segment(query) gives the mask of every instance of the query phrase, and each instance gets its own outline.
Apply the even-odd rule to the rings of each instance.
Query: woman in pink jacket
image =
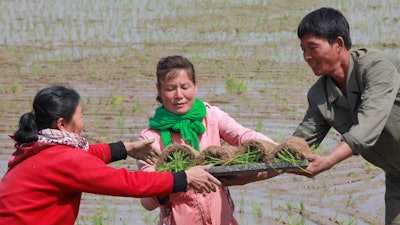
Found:
[[[155,115],[149,120],[150,128],[143,130],[141,134],[141,139],[156,139],[152,146],[162,149],[171,144],[187,144],[199,151],[211,145],[221,146],[221,139],[233,146],[237,146],[247,139],[263,139],[276,144],[273,140],[253,130],[244,127],[238,123],[226,113],[214,106],[195,98],[198,88],[192,63],[187,59],[181,56],[169,56],[160,60],[157,66],[157,89],[158,93],[157,100],[163,105],[156,109]],[[234,214],[234,205],[227,187],[218,187],[216,192],[204,194],[189,188],[186,193],[178,193],[156,198],[142,198],[141,203],[148,211],[160,207],[160,219],[158,224],[179,225],[233,225],[237,224]],[[253,177],[248,177],[235,181],[230,180],[228,184],[243,184],[276,176],[277,172],[262,172]],[[138,161],[139,170],[154,171],[155,167],[143,161]]]

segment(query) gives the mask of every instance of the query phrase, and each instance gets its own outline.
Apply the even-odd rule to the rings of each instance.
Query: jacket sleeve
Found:
[[[245,127],[240,124],[234,119],[225,112],[215,106],[208,106],[208,112],[207,110],[208,117],[215,121],[216,121],[219,131],[219,133],[222,139],[231,145],[235,146],[239,145],[246,140],[251,139],[260,139],[268,141],[277,144],[276,142],[267,136],[256,131]]]
[[[90,143],[88,152],[101,160],[106,164],[111,162],[111,152],[110,147],[108,144],[104,144],[104,143],[102,144],[91,144]]]
[[[305,139],[309,146],[318,147],[329,131],[331,127],[326,121],[321,114],[309,100],[309,106],[303,119],[301,123],[297,127],[292,136],[297,136]]]
[[[307,142],[310,147],[311,146],[318,147],[332,127],[325,118],[323,114],[328,114],[330,106],[328,106],[326,90],[325,91],[326,83],[326,77],[322,77],[309,89],[307,96],[308,104],[308,108],[304,117],[301,123],[297,127],[292,135],[304,138]]]
[[[72,149],[65,152],[63,156],[56,159],[60,161],[55,163],[63,166],[58,169],[61,173],[57,173],[59,177],[53,178],[60,184],[59,188],[61,188],[65,191],[76,192],[85,192],[97,194],[117,196],[136,197],[148,197],[163,196],[175,191],[183,191],[182,185],[180,188],[174,187],[174,176],[181,181],[187,182],[185,173],[177,176],[170,172],[159,172],[129,171],[125,168],[115,168],[108,166],[100,159],[87,152],[80,149]]]
[[[124,145],[122,141],[106,144],[95,144],[89,145],[89,149],[88,151],[89,153],[94,155],[102,160],[103,162],[108,163],[114,162],[119,160],[126,159],[127,157],[127,152]]]
[[[391,62],[382,58],[382,59],[373,61],[361,71],[356,72],[362,75],[359,79],[362,79],[362,89],[360,95],[360,102],[356,112],[356,116],[357,120],[347,133],[343,134],[343,139],[348,143],[355,153],[361,153],[375,144],[381,135],[391,113],[398,91],[400,83],[400,74]]]

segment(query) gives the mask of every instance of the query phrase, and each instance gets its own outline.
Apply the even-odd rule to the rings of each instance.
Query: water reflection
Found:
[[[233,1],[219,0],[206,1],[206,8],[202,1],[166,0],[145,1],[139,0],[117,0],[113,1],[91,0],[83,1],[22,0],[18,1],[0,1],[0,46],[34,46],[41,50],[30,54],[24,67],[29,75],[39,73],[30,70],[32,64],[55,60],[70,61],[91,56],[117,56],[129,50],[141,50],[146,53],[146,44],[158,45],[170,51],[194,45],[200,46],[196,52],[187,51],[187,57],[195,56],[202,60],[254,58],[283,63],[296,63],[302,60],[294,27],[286,27],[286,20],[292,16],[300,17],[316,7],[329,5],[344,11],[348,16],[355,45],[379,47],[392,45],[392,51],[398,54],[400,6],[397,0],[381,1],[370,0],[360,1],[305,1],[300,8],[291,9],[288,5],[280,5],[280,1],[237,0]],[[354,157],[315,179],[285,175],[269,180],[232,188],[232,195],[236,204],[236,216],[241,224],[280,224],[282,219],[307,217],[305,224],[324,224],[319,220],[342,224],[380,224],[383,219],[383,174],[378,170],[367,170],[361,157]],[[242,112],[238,104],[247,102],[234,103],[225,100],[229,95],[225,89],[224,77],[200,85],[199,97],[216,102],[219,107],[228,112],[243,125],[258,130],[279,141],[289,137],[297,125],[295,121],[287,121],[283,110],[295,110],[296,118],[304,113],[305,108],[301,103],[282,99],[279,93],[283,90],[305,97],[306,89],[297,90],[295,80],[283,80],[288,71],[277,71],[275,79],[244,78],[249,90],[246,100],[255,99],[256,103]],[[107,214],[107,224],[153,224],[158,212],[146,213],[136,199],[100,196],[85,194],[82,201],[79,223],[83,225],[86,217],[87,225],[98,208]],[[100,101],[110,97],[116,90],[112,85],[77,84],[86,101]],[[245,10],[262,9],[262,16],[247,17],[256,25],[246,33],[240,30],[254,24],[241,24],[243,17],[231,17],[223,10],[228,6]],[[2,134],[0,161],[0,177],[6,172],[8,156],[13,149],[7,134]],[[147,118],[124,118],[125,126],[136,132],[147,125]],[[96,124],[96,118],[101,127],[115,122],[109,115],[94,115],[87,119],[87,124]],[[127,90],[144,99],[154,99],[154,94],[129,85]],[[107,131],[124,140],[135,139],[129,131],[118,136],[120,129],[114,126]],[[338,137],[333,131],[322,145],[326,151],[338,141]],[[273,101],[265,102],[261,92],[275,96],[276,103],[286,107],[279,112]],[[265,26],[266,21],[275,21],[284,25],[274,29]],[[116,167],[125,166],[135,170],[135,162],[129,159],[126,164],[112,164]],[[205,23],[202,19],[215,14],[223,15],[217,20]],[[103,135],[96,132],[102,128],[85,131],[88,136]],[[135,85],[148,84],[149,80],[135,79]],[[33,95],[24,92],[19,98],[30,99]],[[38,89],[34,84],[27,84],[24,89]],[[305,206],[303,214],[298,213],[303,202]],[[262,215],[257,213],[257,208],[262,208]],[[376,221],[364,221],[372,216]],[[231,68],[224,68],[226,73]],[[103,105],[106,100],[98,104]]]

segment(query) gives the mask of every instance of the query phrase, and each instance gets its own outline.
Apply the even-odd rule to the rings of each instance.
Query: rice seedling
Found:
[[[225,87],[228,93],[230,93],[239,94],[239,95],[247,92],[247,85],[246,83],[242,81],[238,81],[231,77],[230,77],[226,80],[225,85]]]
[[[353,203],[353,195],[350,193],[347,197],[345,203],[346,208],[350,207]]]
[[[304,217],[300,217],[295,215],[290,215],[287,217],[287,221],[286,224],[291,225],[305,225],[306,223],[305,224],[305,219]]]
[[[13,82],[11,85],[11,89],[12,93],[15,93],[21,90],[21,85],[17,83]]]
[[[336,211],[334,216],[329,219],[332,221],[337,221],[338,216],[339,218],[339,213],[340,212]],[[339,223],[338,222],[338,224],[339,224]]]
[[[155,214],[151,212],[145,211],[143,209],[142,220],[145,224],[157,224],[159,215],[157,214]]]
[[[98,212],[95,213],[92,218],[92,223],[95,225],[103,225],[103,220],[102,213],[98,211]]]
[[[276,162],[286,162],[291,163],[295,167],[303,171],[303,172],[310,173],[310,172],[305,169],[298,164],[299,160],[297,159],[295,154],[291,153],[289,150],[285,149],[284,150],[277,153],[277,157]]]
[[[301,200],[299,204],[299,209],[300,207],[299,211],[300,210],[299,212],[301,215],[304,214],[305,210],[305,206],[303,200]]]
[[[326,194],[324,190],[320,190],[319,193],[318,202],[321,203]]]
[[[357,220],[356,222],[355,218],[350,218],[350,219],[347,223],[347,225],[356,225],[357,224]]]
[[[268,200],[269,198],[269,205],[271,209],[272,210],[274,206],[274,202],[273,193],[271,192],[269,192],[268,196],[269,196]]]
[[[218,166],[223,165],[224,161],[225,160],[219,159],[221,158],[214,157],[210,155],[206,155],[204,161],[203,165],[204,163],[204,165],[211,164],[215,166]]]
[[[0,109],[3,116],[22,108],[17,105],[9,105],[8,101],[23,97],[19,94],[13,95],[7,78],[11,77],[25,89],[42,85],[44,81],[51,83],[67,81],[73,85],[85,86],[86,80],[91,80],[90,85],[112,86],[119,90],[123,89],[118,82],[131,83],[137,81],[136,77],[151,74],[150,69],[154,67],[154,62],[161,54],[178,53],[184,54],[194,61],[202,75],[213,74],[221,78],[201,86],[205,88],[210,84],[214,89],[201,96],[207,98],[221,92],[228,74],[238,82],[238,72],[252,79],[261,76],[265,84],[252,89],[248,82],[248,96],[253,96],[255,90],[262,94],[262,102],[255,103],[257,97],[245,104],[248,109],[244,118],[235,114],[241,111],[229,105],[233,105],[233,101],[217,102],[220,107],[225,109],[245,125],[259,114],[268,119],[299,119],[299,111],[288,111],[285,103],[292,103],[294,95],[305,95],[302,89],[314,80],[308,71],[306,74],[294,30],[300,16],[312,7],[327,4],[321,1],[312,1],[299,5],[295,1],[283,8],[285,12],[277,10],[278,2],[248,0],[232,1],[198,1],[194,4],[189,1],[148,1],[140,5],[136,1],[118,0],[111,4],[106,1],[91,0],[85,1],[65,1],[58,4],[49,4],[50,0],[37,0],[26,5],[26,1],[2,1],[1,27],[2,51],[2,60],[19,63],[4,63],[2,76],[4,80],[1,92],[4,96]],[[343,10],[347,15],[351,15],[351,24],[354,42],[380,48],[385,45],[395,49],[398,45],[398,1],[350,0],[352,1],[333,1],[328,4]],[[109,94],[93,92],[89,89],[83,93],[95,94],[95,99],[101,99],[87,104],[87,108],[105,106],[100,112],[93,110],[89,111],[88,130],[93,131],[87,134],[101,139],[114,141],[119,132],[110,132],[110,128],[114,130],[121,124],[109,119],[118,115],[119,107],[110,106]],[[137,59],[139,64],[117,66],[129,72],[111,71],[96,64],[101,60],[118,65],[121,59],[133,62]],[[127,110],[135,114],[135,122],[142,125],[147,120],[146,116],[136,114],[148,112],[146,103],[140,107],[131,107],[127,104]],[[76,58],[96,58],[96,63],[91,63],[86,71],[75,69]],[[322,202],[329,198],[330,192],[312,190],[317,193],[316,200]],[[124,55],[112,50],[117,45],[131,52]],[[35,50],[31,51],[25,47],[13,47],[17,46],[37,46]],[[136,210],[133,217],[140,218],[142,211]],[[26,79],[31,74],[28,87],[21,81]],[[15,130],[7,125],[1,132]],[[363,169],[372,169],[372,164],[366,163]],[[282,62],[287,65],[283,71],[279,66]],[[263,127],[270,128],[269,122],[264,122]],[[345,220],[340,220],[340,224],[352,223]],[[105,77],[110,77],[109,82],[103,82]],[[282,132],[277,128],[271,128],[277,133]],[[84,224],[92,224],[89,218]],[[81,214],[85,215],[86,210],[80,210]],[[85,68],[84,61],[78,63]],[[129,224],[140,224],[139,220]],[[303,82],[299,85],[292,80]],[[206,76],[198,76],[206,81]],[[218,16],[222,10],[225,15]],[[155,224],[150,219],[148,224]],[[290,85],[282,87],[285,82]],[[11,72],[6,71],[9,65]],[[13,124],[19,123],[16,118]],[[126,80],[130,74],[132,79]],[[81,75],[76,79],[75,74]],[[21,58],[21,51],[25,56]],[[127,138],[134,138],[136,134]],[[268,129],[265,133],[270,134]]]
[[[237,165],[252,164],[260,162],[261,158],[260,154],[256,151],[250,149],[245,153],[236,155],[229,160],[225,163],[222,165],[234,164],[232,165]]]
[[[239,213],[243,214],[245,210],[245,202],[244,198],[243,193],[241,193],[239,201]]]
[[[357,176],[357,173],[353,171],[349,171],[351,172],[348,172],[346,176],[348,177],[352,177]]]
[[[190,162],[186,160],[188,156],[187,154],[181,151],[175,151],[170,155],[168,156],[168,160],[164,163],[160,165],[156,166],[156,171],[164,172],[167,171],[177,172],[180,171],[185,170],[191,167],[191,163]]]
[[[259,132],[262,132],[263,125],[262,121],[258,119],[257,122],[255,130]]]
[[[253,210],[252,212],[254,217],[262,218],[263,214],[262,207],[263,203],[258,202],[254,201],[252,204],[252,210]]]
[[[118,106],[121,106],[124,101],[124,97],[120,96],[114,96],[111,101],[111,104]]]
[[[291,202],[286,202],[285,204],[287,209],[290,211],[291,211],[295,208],[294,207]]]
[[[103,202],[107,199],[105,198],[101,198],[102,202],[99,202],[97,206],[96,205],[96,210],[90,218],[93,225],[101,225],[109,223],[107,222],[108,218],[112,217],[111,212],[111,211],[108,207],[108,205]]]
[[[370,170],[374,168],[375,166],[371,163],[367,161],[365,161],[365,166],[366,170]]]
[[[141,103],[137,103],[133,105],[132,109],[132,113],[142,113],[146,112],[146,111],[142,105],[139,104]]]

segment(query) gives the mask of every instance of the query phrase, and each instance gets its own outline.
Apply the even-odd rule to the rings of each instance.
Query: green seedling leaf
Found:
[[[286,149],[283,150],[277,153],[277,157],[276,162],[287,162],[292,164],[297,168],[298,168],[303,171],[307,173],[311,173],[302,167],[298,165],[298,159],[297,159],[295,154],[293,153],[292,153]]]
[[[180,151],[176,151],[169,155],[166,162],[156,167],[156,171],[165,172],[165,171],[169,171],[176,172],[189,169],[191,167],[191,163],[187,160],[188,155],[185,153]]]

